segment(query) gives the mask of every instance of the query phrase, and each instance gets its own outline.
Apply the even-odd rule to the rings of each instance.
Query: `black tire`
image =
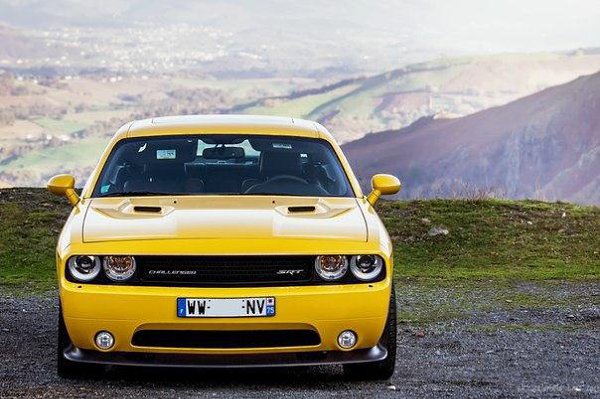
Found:
[[[58,326],[57,358],[57,373],[59,377],[67,379],[74,379],[84,377],[91,374],[93,370],[90,365],[73,362],[64,357],[63,352],[72,344],[68,334],[64,321],[61,307],[59,307]]]
[[[383,360],[374,362],[354,364],[347,364],[343,366],[344,370],[344,375],[348,378],[355,380],[387,380],[391,378],[394,372],[396,360],[397,344],[397,320],[395,287],[392,284],[388,314],[386,324],[379,343],[382,347],[386,349],[388,353],[387,357]]]

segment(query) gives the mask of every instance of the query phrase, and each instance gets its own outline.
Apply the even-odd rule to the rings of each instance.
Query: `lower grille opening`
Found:
[[[182,348],[258,348],[281,347],[310,346],[319,345],[321,341],[318,333],[311,330],[264,330],[254,331],[238,330],[234,331],[212,330],[142,330],[135,333],[132,339],[132,344],[136,346]]]

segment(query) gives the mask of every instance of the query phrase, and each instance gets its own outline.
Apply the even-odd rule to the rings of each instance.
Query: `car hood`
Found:
[[[281,197],[203,196],[205,197],[148,197],[126,198],[100,198],[92,199],[86,213],[83,225],[83,242],[163,239],[288,239],[337,240],[366,242],[367,238],[367,228],[364,216],[355,198],[315,198]]]

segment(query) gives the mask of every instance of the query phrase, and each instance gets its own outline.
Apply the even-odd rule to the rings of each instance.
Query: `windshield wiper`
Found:
[[[290,194],[278,192],[256,192],[254,193],[241,193],[241,195],[254,196],[303,196],[305,195],[295,194]]]
[[[180,195],[176,193],[153,192],[149,191],[141,191],[137,192],[129,191],[127,192],[121,192],[111,193],[103,195],[100,195],[100,197],[121,197],[132,196],[130,197],[139,196],[165,196]]]

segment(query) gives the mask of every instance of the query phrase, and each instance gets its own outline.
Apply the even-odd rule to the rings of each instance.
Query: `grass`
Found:
[[[395,245],[396,271],[398,278],[415,278],[450,281],[469,279],[530,280],[587,280],[600,278],[600,208],[579,206],[574,204],[531,201],[484,200],[479,201],[459,200],[433,200],[429,201],[393,202],[383,202],[377,207]],[[435,227],[448,229],[448,234],[432,236],[428,233]]]
[[[272,105],[257,106],[245,109],[243,113],[252,114],[265,114],[306,118],[310,117],[315,109],[328,102],[347,94],[356,88],[357,84],[348,84],[348,85],[319,94],[308,95],[294,99],[276,101],[276,104]]]
[[[12,172],[16,174],[23,171],[28,171],[28,180],[39,181],[45,181],[49,172],[57,171],[78,170],[81,166],[94,165],[99,158],[103,150],[106,145],[107,139],[99,137],[90,137],[85,140],[72,141],[56,147],[40,148],[27,153],[4,165],[0,166],[0,172]]]
[[[46,129],[50,133],[54,135],[68,134],[84,129],[88,125],[80,122],[63,119],[57,119],[46,117],[41,117],[43,118],[34,119],[33,122]]]
[[[13,292],[44,291],[51,289],[55,286],[54,256],[57,237],[69,211],[69,207],[62,198],[51,196],[41,189],[5,189],[0,191],[0,290]]]
[[[414,286],[416,297],[422,297],[433,289],[448,293],[448,299],[435,309],[421,308],[414,314],[401,313],[400,318],[426,323],[430,320],[454,317],[465,304],[473,301],[473,294],[480,284],[488,286],[491,280],[495,288],[494,306],[503,307],[561,305],[564,301],[528,292],[520,294],[514,290],[514,282],[531,281],[541,284],[570,281],[600,281],[600,208],[561,203],[489,200],[476,201],[454,200],[431,200],[427,201],[381,201],[378,210],[395,244],[396,279],[398,284],[407,290]],[[0,189],[0,289],[12,291],[43,291],[55,287],[54,253],[57,236],[70,210],[66,200],[48,195],[44,189]],[[432,227],[448,228],[448,235],[429,236]]]
[[[86,128],[97,122],[110,120],[112,118],[119,118],[123,120],[127,119],[131,114],[131,109],[123,108],[125,109],[113,109],[105,108],[91,111],[87,111],[83,112],[66,114],[63,118],[63,122],[73,124],[70,126],[80,129]]]
[[[600,299],[595,293],[598,280],[536,280],[532,281],[516,280],[499,280],[491,276],[486,280],[472,279],[452,280],[399,278],[397,282],[397,291],[401,299],[397,321],[402,325],[413,327],[435,326],[436,329],[456,328],[457,322],[468,325],[468,329],[506,329],[511,326],[522,328],[528,325],[537,331],[542,324],[548,329],[563,328],[566,324],[579,328],[587,324],[569,319],[565,322],[564,316],[568,314],[578,314],[583,311],[591,315],[589,323],[598,325],[600,321],[593,311],[600,306]]]

